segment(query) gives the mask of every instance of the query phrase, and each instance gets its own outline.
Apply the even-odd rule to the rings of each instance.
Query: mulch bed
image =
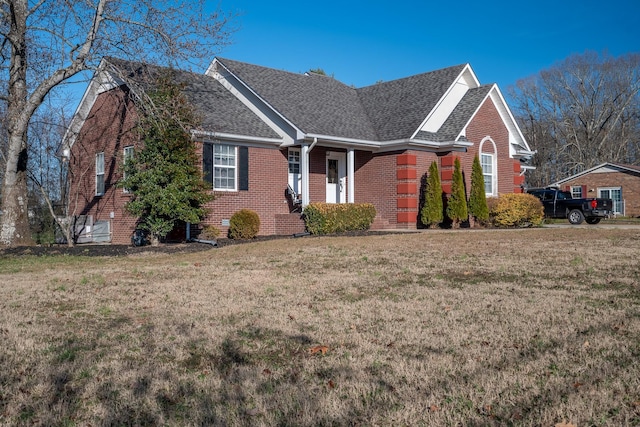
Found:
[[[154,247],[149,245],[137,247],[129,245],[101,244],[79,244],[73,247],[69,247],[65,245],[39,246],[23,246],[0,249],[0,256],[19,256],[23,255],[50,256],[68,255],[97,257],[102,256],[108,257],[133,255],[143,253],[193,253],[208,250],[216,247],[210,244],[194,242],[182,243],[164,243]],[[250,240],[234,240],[226,238],[217,240],[217,247],[278,239],[290,239],[295,237],[289,236],[259,236]],[[332,236],[352,236],[375,235],[394,234],[394,231],[356,231],[337,234]],[[306,238],[313,238],[317,236],[302,236]]]

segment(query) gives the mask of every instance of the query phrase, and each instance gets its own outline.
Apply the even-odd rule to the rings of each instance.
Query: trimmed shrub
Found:
[[[456,156],[454,163],[454,169],[451,190],[451,194],[448,199],[446,211],[447,216],[452,222],[452,228],[459,228],[460,223],[468,220],[468,210],[463,178],[461,168],[460,159]]]
[[[208,224],[210,225],[205,225],[202,230],[198,237],[201,239],[208,240],[214,240],[218,238],[221,234],[221,230],[217,227],[213,225]]]
[[[436,162],[434,160],[430,166],[426,183],[426,188],[424,191],[424,205],[421,211],[421,220],[424,225],[433,228],[437,227],[443,220],[444,215],[443,212],[442,189],[438,167]]]
[[[233,214],[230,220],[228,234],[229,238],[242,240],[255,238],[254,237],[258,234],[260,226],[260,220],[258,214],[254,211],[247,209],[243,209]]]
[[[541,225],[544,218],[544,211],[543,206],[539,199],[531,194],[515,193],[501,194],[498,198],[492,198],[488,199],[490,212],[490,220],[493,225],[497,227],[524,227],[537,226]]]
[[[477,223],[484,224],[489,220],[489,211],[486,198],[484,178],[480,161],[477,155],[473,159],[471,182],[471,187],[468,206],[469,208],[469,213],[475,220]]]
[[[309,233],[318,235],[336,233],[347,231],[364,230],[369,229],[376,215],[375,207],[371,203],[348,204],[310,203],[304,210],[304,217],[306,228]]]

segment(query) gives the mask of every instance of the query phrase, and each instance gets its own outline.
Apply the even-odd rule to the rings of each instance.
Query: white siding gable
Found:
[[[459,103],[470,88],[475,88],[479,87],[479,82],[468,63],[460,75],[437,104],[431,113],[427,117],[421,126],[416,132],[423,131],[436,133],[440,128]]]

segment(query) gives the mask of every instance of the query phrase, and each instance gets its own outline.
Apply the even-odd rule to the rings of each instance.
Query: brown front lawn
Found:
[[[10,254],[0,255],[0,425],[230,425],[299,425],[552,426],[564,422],[582,426],[640,425],[640,230],[568,228],[560,229],[431,231],[422,233],[270,240],[187,253],[172,254],[144,251],[116,257]]]

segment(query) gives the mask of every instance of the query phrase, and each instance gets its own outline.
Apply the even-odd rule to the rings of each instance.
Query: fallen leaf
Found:
[[[435,405],[431,405],[428,410],[430,412],[437,412],[439,409],[439,407]]]
[[[194,263],[194,266],[197,267],[201,267],[202,265],[202,263],[198,262]]]
[[[270,375],[272,373],[269,369],[265,368],[263,371],[263,374],[266,375]]]
[[[580,387],[584,385],[584,383],[579,382],[575,382],[573,386],[575,389],[579,389]]]
[[[333,381],[331,380],[329,380],[327,384],[329,388],[333,389],[334,387],[335,389],[335,385]]]
[[[583,344],[583,348],[588,348],[590,345],[589,341],[585,341]]]
[[[319,346],[315,346],[309,349],[309,353],[312,354],[312,355],[320,352],[323,355],[325,355],[329,348],[326,346],[325,346],[317,345]]]

